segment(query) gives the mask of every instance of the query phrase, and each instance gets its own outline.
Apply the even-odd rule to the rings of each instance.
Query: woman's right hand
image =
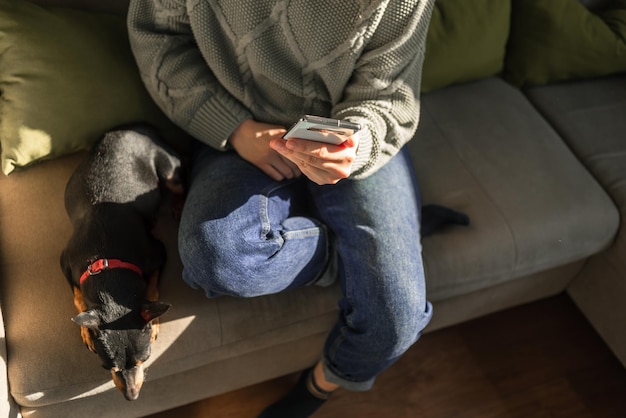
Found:
[[[267,124],[255,121],[252,119],[247,119],[239,125],[231,135],[229,139],[230,144],[243,159],[249,162],[264,172],[268,176],[277,181],[299,177],[301,173],[297,165],[281,155],[270,147],[270,143],[273,139],[280,138],[285,134],[286,130],[281,126]]]

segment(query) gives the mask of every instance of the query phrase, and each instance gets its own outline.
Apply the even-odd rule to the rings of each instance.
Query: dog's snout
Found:
[[[111,371],[114,383],[127,400],[132,401],[138,399],[144,380],[144,369],[142,364],[139,364],[132,368],[127,370],[113,370]]]

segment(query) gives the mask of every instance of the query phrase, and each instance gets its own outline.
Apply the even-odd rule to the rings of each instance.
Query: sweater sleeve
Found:
[[[226,149],[227,139],[235,128],[244,120],[251,117],[248,111],[222,87],[211,71],[197,46],[191,31],[185,0],[131,0],[128,16],[128,28],[131,47],[137,63],[142,80],[153,99],[165,114],[174,122],[194,137],[217,149]]]
[[[415,134],[419,120],[420,106],[419,94],[427,31],[434,1],[429,0],[389,2],[363,54],[360,58],[351,79],[346,87],[343,100],[335,106],[332,112],[335,117],[359,123],[364,127],[359,133],[359,146],[351,177],[357,179],[369,176],[391,159]]]

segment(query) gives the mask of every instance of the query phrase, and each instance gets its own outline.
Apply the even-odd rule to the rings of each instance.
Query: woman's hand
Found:
[[[327,184],[335,184],[350,175],[352,166],[355,159],[358,142],[354,137],[350,137],[340,145],[329,144],[302,139],[292,138],[286,141],[280,138],[274,139],[270,142],[270,146],[285,158],[296,164],[300,172],[312,181],[320,185]]]
[[[297,165],[270,147],[270,141],[283,141],[281,138],[286,131],[284,127],[257,122],[252,119],[247,119],[239,125],[231,135],[229,139],[230,144],[243,159],[249,162],[264,172],[268,176],[277,181],[299,177],[301,173]]]

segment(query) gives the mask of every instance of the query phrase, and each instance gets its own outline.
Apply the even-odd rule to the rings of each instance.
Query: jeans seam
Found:
[[[269,203],[269,198],[271,194],[280,189],[285,187],[293,182],[293,180],[281,182],[277,184],[273,184],[260,192],[259,205],[259,218],[261,222],[262,227],[260,233],[260,239],[263,240],[267,238],[267,236],[271,230],[271,223],[269,219],[268,209]]]
[[[261,226],[262,226],[259,239],[263,239],[262,240],[266,238],[271,229],[271,225],[269,220],[268,209],[268,203],[269,197],[265,194],[260,195],[259,210],[259,218],[261,222]]]

